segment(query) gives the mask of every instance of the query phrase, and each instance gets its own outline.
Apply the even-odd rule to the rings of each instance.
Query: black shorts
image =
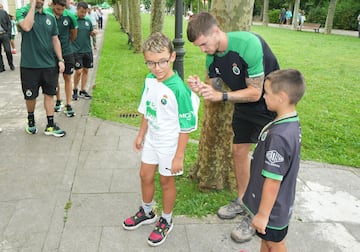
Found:
[[[266,234],[265,235],[257,232],[256,230],[256,232],[257,236],[266,241],[276,242],[280,242],[286,237],[288,230],[288,225],[287,227],[281,230],[278,230],[266,228],[265,230]]]
[[[92,52],[88,52],[90,53],[76,53],[74,54],[75,58],[75,69],[88,68],[93,68],[93,56]]]
[[[32,68],[28,68],[20,67],[20,74],[22,86],[22,90],[24,95],[24,100],[31,100],[36,98],[39,94],[39,88],[41,87],[43,93],[49,95],[53,95],[52,96],[57,94],[58,82],[58,78],[59,74],[58,67],[50,68],[38,68],[40,69]]]
[[[255,111],[237,111],[235,110],[233,115],[232,124],[233,131],[234,133],[233,144],[250,143],[256,143],[258,139],[258,136],[265,125],[274,119],[276,114],[272,112],[268,111],[259,112]]]
[[[71,55],[67,55],[63,56],[65,63],[65,69],[63,73],[69,75],[73,74],[75,65],[75,59],[74,54],[69,54]]]

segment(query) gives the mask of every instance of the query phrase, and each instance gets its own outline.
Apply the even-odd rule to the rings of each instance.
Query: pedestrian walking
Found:
[[[75,63],[74,86],[72,98],[74,100],[78,100],[78,96],[84,99],[91,99],[91,97],[86,90],[87,86],[88,74],[88,69],[93,68],[93,56],[90,38],[96,36],[97,31],[93,29],[92,23],[90,19],[87,15],[88,9],[88,4],[85,2],[79,2],[77,6],[77,13],[78,31],[76,39],[73,41],[72,46],[74,51],[75,59]],[[78,91],[78,88],[80,81],[81,83],[80,91]]]
[[[18,33],[17,27],[16,20],[15,16],[9,14],[9,15],[11,22],[11,37],[10,41],[11,47],[11,52],[12,54],[16,54],[17,53],[16,49],[15,38]]]
[[[64,61],[62,54],[55,17],[43,10],[44,0],[30,0],[29,4],[21,8],[16,10],[17,21],[21,29],[22,39],[21,48],[20,74],[22,87],[28,115],[28,121],[25,130],[28,134],[36,134],[38,130],[35,121],[35,113],[36,101],[39,94],[39,89],[41,86],[44,97],[44,103],[47,119],[47,125],[44,132],[47,135],[51,135],[57,137],[62,137],[66,134],[54,121],[54,97],[57,92],[59,70],[61,74],[64,70]]]
[[[76,115],[71,105],[72,97],[72,75],[74,71],[75,61],[73,50],[71,43],[76,39],[78,26],[76,17],[70,11],[66,9],[66,0],[53,0],[51,7],[48,8],[47,11],[52,14],[56,17],[57,24],[59,32],[59,38],[61,45],[62,53],[65,63],[65,69],[62,75],[64,80],[66,102],[64,112],[67,117],[72,117]],[[60,112],[63,106],[64,106],[61,100],[61,94],[60,83],[59,81],[57,92],[55,106],[54,108],[55,112]]]
[[[4,49],[8,63],[9,66],[11,70],[15,70],[15,67],[13,63],[13,56],[11,50],[10,37],[11,39],[11,21],[9,17],[9,14],[3,9],[3,5],[1,3],[0,5],[0,73],[5,71],[5,67],[2,54],[2,48],[5,48]]]

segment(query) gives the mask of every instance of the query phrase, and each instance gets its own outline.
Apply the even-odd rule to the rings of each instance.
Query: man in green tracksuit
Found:
[[[66,9],[66,0],[53,0],[51,7],[47,8],[46,11],[52,14],[56,17],[59,33],[59,37],[61,45],[63,57],[65,61],[65,69],[63,73],[64,83],[65,81],[65,87],[66,105],[64,111],[67,117],[71,117],[75,116],[75,112],[73,110],[71,106],[72,85],[71,76],[74,71],[75,60],[71,43],[76,39],[77,35],[77,27],[78,29],[77,18],[70,11]],[[60,112],[63,105],[61,101],[60,94],[60,84],[59,82],[55,108],[55,112]]]
[[[20,68],[22,87],[28,114],[28,123],[25,130],[30,134],[36,134],[37,130],[34,113],[36,105],[36,99],[39,93],[40,86],[44,95],[44,105],[47,117],[47,125],[44,133],[47,135],[52,135],[56,137],[61,137],[65,135],[65,131],[61,130],[54,122],[54,96],[57,92],[59,70],[62,74],[64,70],[64,61],[62,54],[55,17],[48,13],[44,12],[43,5],[45,0],[30,0],[30,4],[16,10],[17,21],[21,29],[22,36],[21,49],[21,57]]]
[[[96,34],[96,30],[94,30],[90,19],[87,15],[88,4],[84,2],[79,2],[77,6],[77,11],[78,31],[77,38],[72,44],[75,56],[75,70],[74,81],[73,100],[77,100],[79,96],[80,97],[86,99],[91,99],[91,96],[87,93],[86,89],[88,76],[88,69],[93,67],[93,57],[91,44],[90,37],[95,36]],[[78,85],[81,80],[81,88],[78,94]]]

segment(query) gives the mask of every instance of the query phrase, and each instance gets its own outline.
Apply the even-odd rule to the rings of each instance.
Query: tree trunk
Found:
[[[140,0],[131,0],[130,3],[129,7],[130,19],[130,32],[134,40],[134,49],[135,53],[141,53],[142,51],[142,38],[141,25],[140,6]]]
[[[231,31],[242,30],[249,31],[251,26],[254,2],[254,0],[213,0],[211,8],[211,12],[217,19],[221,28],[225,31]]]
[[[114,9],[114,14],[116,19],[120,24],[121,22],[121,18],[120,20],[121,14],[121,4],[120,2],[116,2],[113,7]]]
[[[197,180],[201,191],[210,190],[218,190],[226,188],[236,189],[236,182],[233,169],[232,146],[233,133],[231,125],[233,111],[234,107],[232,103],[227,103],[220,102],[216,103],[204,101],[202,129],[198,149],[198,156],[196,161],[190,172],[190,178]],[[213,0],[212,5],[211,12],[217,19],[222,30],[226,31],[249,30],[251,26],[254,0]],[[223,90],[229,90],[227,86],[222,83]],[[209,81],[206,76],[207,82]]]
[[[130,0],[122,0],[121,15],[121,24],[123,28],[123,29],[128,30],[129,30],[129,14],[128,9],[129,11],[128,5],[128,1]]]
[[[336,6],[337,0],[330,0],[328,11],[328,12],[326,20],[324,34],[331,34],[332,27],[333,25],[333,21],[335,13]]]
[[[264,26],[268,26],[269,20],[268,14],[269,8],[269,0],[264,0],[263,15],[263,24]]]
[[[162,32],[163,30],[164,19],[165,11],[165,1],[163,0],[153,0],[151,12],[151,29],[150,27],[151,34],[155,32]]]
[[[134,31],[134,24],[133,20],[134,16],[136,9],[135,11],[136,7],[134,6],[134,2],[135,4],[136,0],[131,0],[129,1],[128,2],[128,10],[129,16],[128,14],[129,20],[129,25],[128,30],[132,35]]]
[[[295,0],[294,11],[293,10],[292,25],[292,29],[295,30],[297,29],[298,24],[297,20],[300,6],[300,0]]]

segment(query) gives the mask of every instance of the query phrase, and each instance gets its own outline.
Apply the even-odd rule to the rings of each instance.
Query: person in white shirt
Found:
[[[98,28],[101,29],[103,28],[103,14],[100,8],[96,7],[96,12],[98,19]]]

